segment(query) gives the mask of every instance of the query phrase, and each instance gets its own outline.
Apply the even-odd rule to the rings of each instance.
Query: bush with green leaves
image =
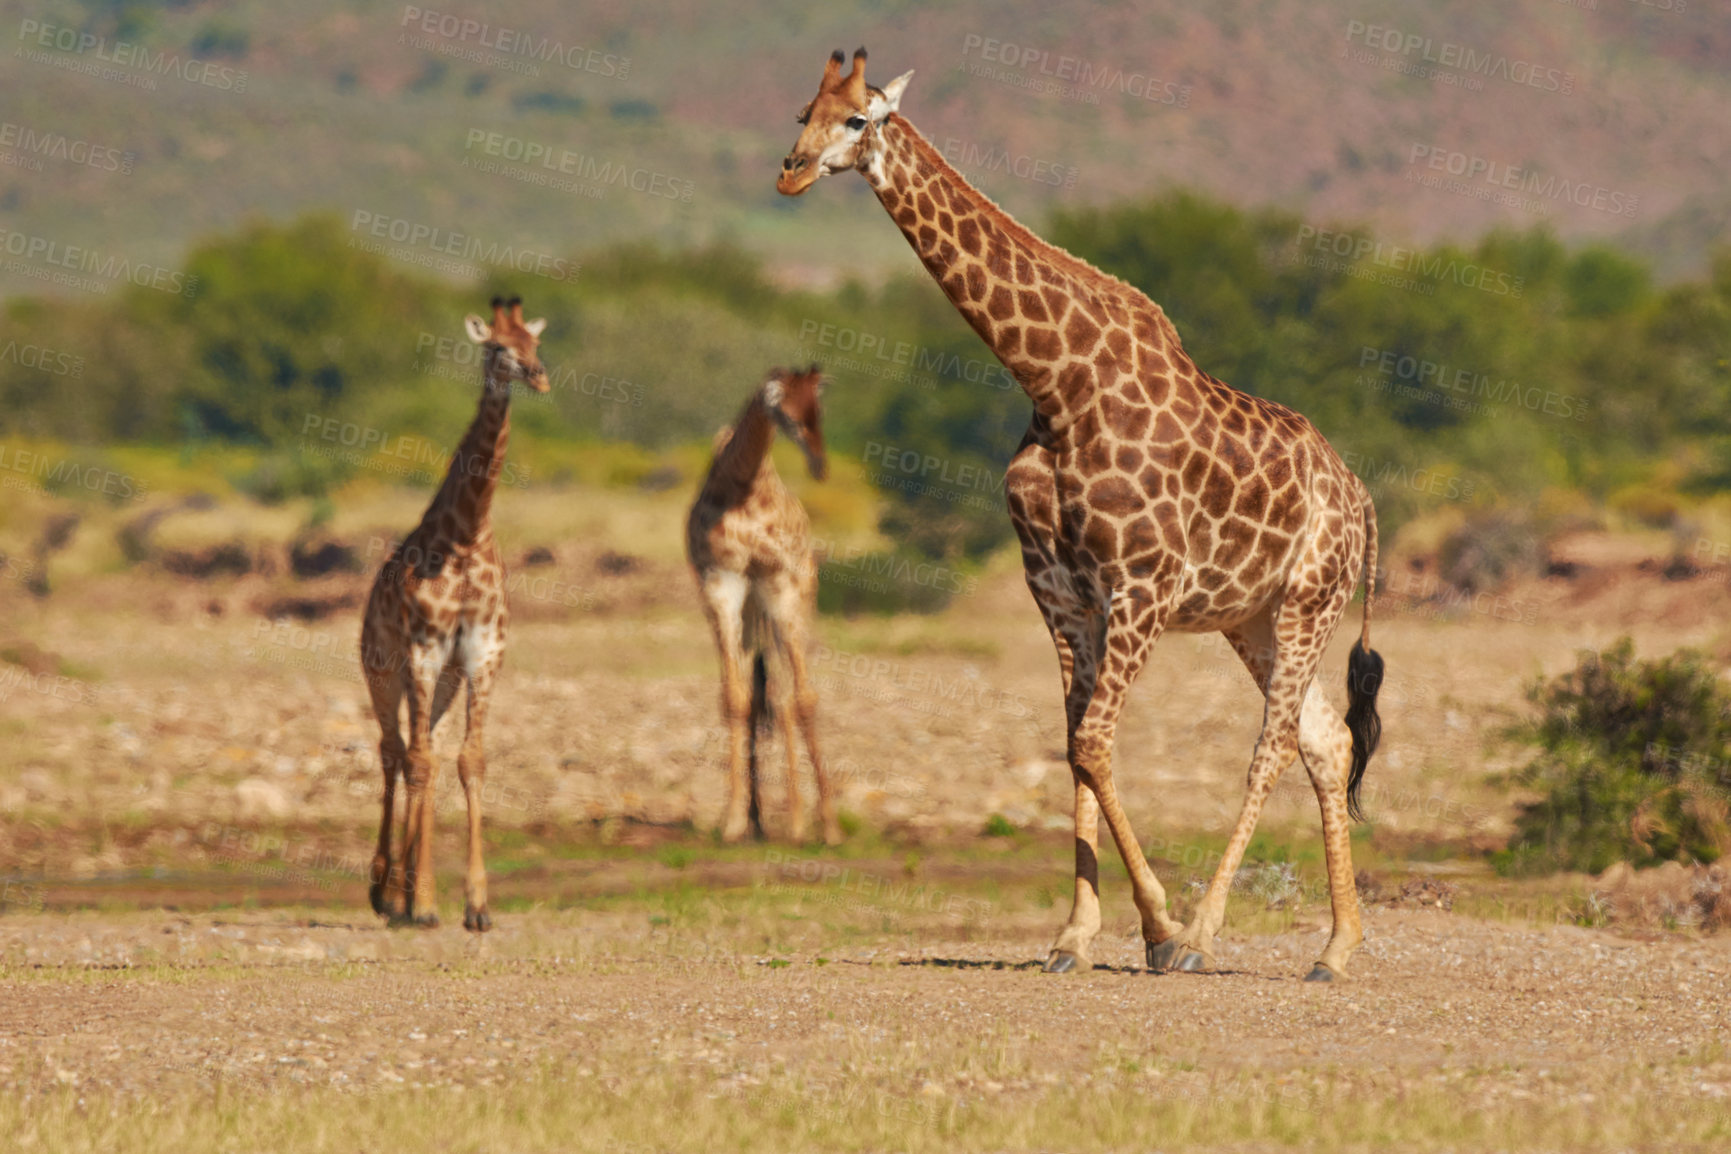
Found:
[[[1731,849],[1731,691],[1699,653],[1686,649],[1656,660],[1635,660],[1632,641],[1625,637],[1603,653],[1583,652],[1574,670],[1552,680],[1539,679],[1529,687],[1528,698],[1538,709],[1538,717],[1515,728],[1510,735],[1538,746],[1542,752],[1517,775],[1518,783],[1542,791],[1541,799],[1523,806],[1510,846],[1493,857],[1501,873],[1524,874],[1570,869],[1596,873],[1621,860],[1640,866],[1668,860],[1713,862]]]

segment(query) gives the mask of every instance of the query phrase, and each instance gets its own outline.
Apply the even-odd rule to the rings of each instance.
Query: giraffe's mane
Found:
[[[1089,262],[1040,237],[969,181],[945,159],[940,151],[905,117],[896,111],[887,118],[908,136],[916,153],[936,170],[952,191],[960,191],[980,213],[995,223],[1012,242],[1024,248],[1030,256],[1056,268],[1097,291],[1120,297],[1132,311],[1141,310],[1152,315],[1175,349],[1181,348],[1177,331],[1159,304],[1134,285],[1102,270]]]

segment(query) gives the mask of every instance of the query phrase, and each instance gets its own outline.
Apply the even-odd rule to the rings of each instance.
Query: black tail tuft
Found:
[[[1379,743],[1382,725],[1376,707],[1376,699],[1384,674],[1384,661],[1378,653],[1367,648],[1362,640],[1355,644],[1349,656],[1348,671],[1349,706],[1345,718],[1352,739],[1352,762],[1348,785],[1348,807],[1350,816],[1357,821],[1365,821],[1359,798],[1359,790],[1367,766]]]
[[[758,753],[759,733],[767,733],[774,717],[767,694],[767,667],[765,655],[760,651],[755,656],[752,675],[751,694],[748,716],[748,817],[754,838],[762,840],[765,835],[762,823],[760,797]]]

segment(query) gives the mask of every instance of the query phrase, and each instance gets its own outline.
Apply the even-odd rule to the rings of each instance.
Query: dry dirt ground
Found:
[[[666,553],[624,557],[597,547],[555,549],[515,599],[516,631],[490,724],[489,861],[499,928],[481,941],[456,930],[463,836],[451,762],[460,731],[444,727],[439,849],[446,929],[392,933],[361,908],[378,786],[375,733],[355,667],[355,577],[287,585],[262,578],[199,582],[144,572],[94,578],[40,600],[6,589],[0,618],[0,1129],[17,1149],[163,1150],[360,1149],[413,1140],[455,1150],[1416,1148],[1421,1149],[1723,1149],[1731,1140],[1731,937],[1592,929],[1584,878],[1515,886],[1490,877],[1476,851],[1501,843],[1520,795],[1497,781],[1522,758],[1496,736],[1521,711],[1523,685],[1632,629],[1643,653],[1723,645],[1724,574],[1550,580],[1450,609],[1387,605],[1373,636],[1388,661],[1382,750],[1373,764],[1355,854],[1383,883],[1351,981],[1330,989],[1299,984],[1325,935],[1314,799],[1296,772],[1276,791],[1243,893],[1234,896],[1219,975],[1146,976],[1121,869],[1109,850],[1099,971],[1053,978],[1034,971],[1067,907],[1069,787],[1050,646],[1015,572],[996,570],[940,617],[823,621],[817,654],[822,730],[852,835],[841,851],[715,847],[708,833],[723,802],[714,658],[681,565]],[[1216,638],[1167,637],[1156,652],[1120,727],[1119,770],[1133,820],[1180,908],[1191,902],[1236,811],[1260,705],[1239,664]],[[1342,682],[1345,637],[1325,668]],[[773,831],[782,785],[767,781]]]
[[[0,922],[0,1117],[21,1149],[360,1149],[399,1135],[455,1150],[1407,1148],[1411,1149],[1722,1149],[1731,1138],[1730,941],[1620,938],[1598,930],[1486,921],[1438,911],[1374,910],[1352,982],[1324,988],[1297,981],[1324,937],[1313,916],[1280,933],[1232,933],[1218,975],[1146,975],[1133,935],[1107,933],[1095,973],[1054,978],[1032,968],[1052,931],[1053,913],[971,898],[963,915],[907,908],[846,880],[792,886],[773,865],[757,885],[660,914],[625,908],[514,914],[482,941],[455,930],[391,932],[357,910],[37,915]]]

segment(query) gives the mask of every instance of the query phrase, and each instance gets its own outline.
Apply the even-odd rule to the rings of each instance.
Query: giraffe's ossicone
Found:
[[[382,812],[369,895],[374,909],[394,922],[437,926],[432,850],[437,770],[430,736],[460,689],[468,685],[466,732],[458,759],[459,778],[466,796],[469,829],[464,928],[479,932],[491,928],[482,850],[482,793],[486,768],[483,735],[493,682],[504,657],[508,614],[504,566],[493,533],[490,513],[508,442],[510,395],[516,381],[545,394],[550,384],[536,351],[545,320],[523,321],[521,301],[493,299],[491,324],[472,314],[466,318],[467,333],[483,350],[483,386],[477,414],[450,460],[444,481],[416,528],[399,544],[377,574],[363,615],[361,666],[381,732]],[[393,813],[398,778],[406,784],[401,855],[393,855]],[[407,702],[408,741],[402,739],[402,703]]]
[[[1380,729],[1374,704],[1382,660],[1367,647],[1376,558],[1376,517],[1367,491],[1308,420],[1282,405],[1235,390],[1193,365],[1165,313],[1142,292],[1035,236],[970,185],[898,110],[911,72],[879,88],[866,84],[863,48],[844,75],[842,53],[830,57],[817,94],[797,116],[803,131],[782,164],[777,188],[799,196],[825,175],[852,169],[862,174],[936,283],[1031,397],[1033,420],[1005,475],[1009,511],[1021,543],[1026,579],[1054,640],[1063,679],[1069,756],[1076,784],[1076,888],[1073,909],[1048,958],[1048,970],[1085,969],[1098,928],[1097,819],[1103,813],[1130,875],[1152,969],[1210,967],[1230,885],[1268,792],[1293,758],[1302,756],[1320,803],[1334,918],[1334,933],[1310,977],[1322,981],[1342,974],[1362,935],[1347,830],[1360,782]],[[1266,697],[1264,724],[1250,763],[1248,793],[1226,851],[1190,926],[1177,923],[1131,829],[1114,781],[1111,750],[1123,699],[1165,630],[1224,633]],[[1343,722],[1313,676],[1361,575],[1366,587],[1364,630],[1349,659],[1349,709]]]

